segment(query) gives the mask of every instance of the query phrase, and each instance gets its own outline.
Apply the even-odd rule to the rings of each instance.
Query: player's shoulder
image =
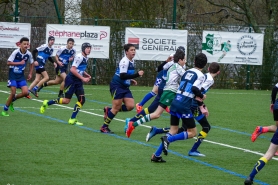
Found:
[[[32,54],[28,49],[26,53],[27,54],[32,56]]]
[[[21,53],[20,52],[20,48],[15,49],[12,53],[13,54]]]
[[[66,46],[63,46],[58,49],[62,51],[66,49]]]
[[[130,62],[128,58],[125,56],[120,60],[121,65],[122,64],[126,64],[126,65]]]

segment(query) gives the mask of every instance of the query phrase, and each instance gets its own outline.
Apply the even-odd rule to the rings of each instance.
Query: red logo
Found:
[[[104,31],[100,31],[101,35],[100,33],[100,40],[107,37],[107,32]]]
[[[128,42],[129,44],[133,44],[137,50],[138,48],[139,50],[139,38],[128,38]]]

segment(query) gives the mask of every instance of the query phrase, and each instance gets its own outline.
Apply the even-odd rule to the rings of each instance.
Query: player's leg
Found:
[[[83,125],[83,123],[79,122],[76,118],[79,111],[81,109],[85,102],[85,96],[84,89],[82,84],[79,84],[75,93],[76,96],[78,101],[76,103],[74,107],[73,113],[72,113],[71,117],[68,122],[70,124]]]
[[[160,101],[160,103],[156,110],[153,113],[149,114],[146,115],[132,124],[132,126],[136,127],[140,124],[142,124],[146,122],[148,122],[154,119],[158,119],[161,115],[167,106],[170,106],[173,99],[174,99],[175,95],[175,93],[170,91],[164,91],[161,96],[159,103]]]
[[[116,85],[110,84],[110,91],[112,98],[112,108],[108,107],[105,107],[104,110],[104,122],[100,129],[101,132],[104,133],[108,133],[113,134],[113,133],[109,128],[110,123],[116,115],[122,108],[123,101],[125,93],[125,91],[120,87]]]
[[[6,102],[3,109],[5,109],[2,112],[2,116],[9,116],[8,112],[10,105],[11,105],[14,98],[16,94],[17,82],[14,80],[9,80],[7,86],[8,87],[10,88],[10,94],[6,101]]]
[[[154,86],[153,87],[152,91],[151,91],[145,95],[143,99],[141,100],[142,101],[136,104],[136,109],[137,113],[141,112],[145,103],[151,99],[153,97],[157,95],[158,91],[158,85],[160,84],[156,85],[157,83],[158,78],[157,80],[156,78],[156,82]]]
[[[167,139],[167,137],[171,137],[172,135],[176,135],[176,134],[178,130],[179,124],[179,120],[180,118],[174,115],[171,115],[170,120],[170,132],[165,136],[161,137],[161,141],[162,141],[160,145],[156,151],[154,155],[156,156],[160,156],[162,152],[166,155],[168,154],[168,149],[169,143]]]
[[[49,76],[47,72],[47,70],[46,72],[45,70],[41,72],[41,74],[43,77],[40,81],[33,89],[36,93],[37,93],[40,87],[49,80]]]
[[[60,76],[62,79],[62,81],[60,85],[60,89],[58,95],[58,97],[62,98],[63,96],[64,98],[64,87],[65,83],[66,73],[64,72],[60,74]]]
[[[45,100],[43,101],[43,105],[41,106],[40,111],[42,113],[44,113],[47,107],[54,104],[66,104],[70,103],[71,99],[73,95],[76,91],[77,87],[76,89],[76,84],[74,83],[70,77],[69,77],[65,79],[65,89],[66,93],[65,94],[65,98],[59,98],[51,100]]]
[[[196,136],[196,132],[197,132],[195,121],[193,117],[192,115],[191,117],[191,113],[177,114],[177,113],[175,114],[179,117],[181,117],[183,126],[187,128],[187,131],[184,131],[180,133],[176,134],[179,128],[172,129],[172,127],[171,127],[169,132],[170,136],[164,136],[160,139],[162,139],[163,149],[164,154],[167,155],[168,148],[169,144],[178,140],[184,140],[192,138]],[[189,118],[186,118],[182,115],[187,115],[185,116]],[[176,135],[173,135],[174,134]]]
[[[37,69],[36,72],[35,80],[30,84],[29,88],[29,92],[30,92],[37,97],[38,97],[38,96],[35,90],[34,89],[36,85],[40,82],[41,76],[41,70],[39,69]]]
[[[211,127],[205,116],[204,115],[201,119],[195,118],[200,124],[202,127],[202,132],[201,130],[197,137],[196,141],[191,149],[188,154],[190,156],[199,156],[204,157],[205,155],[199,152],[198,149],[201,144],[205,138],[206,138],[209,131],[210,131]]]
[[[265,126],[263,127],[261,126],[257,126],[251,136],[251,141],[253,142],[258,138],[260,134],[270,132],[275,132],[277,128],[278,124],[278,109],[274,109],[273,112],[273,118],[276,123],[276,125]]]
[[[159,93],[158,94],[155,98],[154,100],[148,108],[143,109],[140,113],[136,114],[133,118],[129,119],[129,118],[126,119],[126,123],[124,129],[125,134],[128,127],[129,122],[132,122],[133,123],[139,120],[139,119],[144,117],[145,115],[153,113],[157,108],[159,105],[160,97],[163,91],[163,89],[159,89]]]
[[[253,180],[257,174],[265,165],[269,160],[271,160],[278,148],[278,131],[277,129],[272,138],[271,143],[268,150],[263,157],[260,158],[255,165],[253,169],[248,177],[245,181],[245,185],[251,185],[253,184]]]

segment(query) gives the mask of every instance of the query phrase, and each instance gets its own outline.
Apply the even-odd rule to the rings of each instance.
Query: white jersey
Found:
[[[163,90],[169,90],[176,93],[176,92],[178,89],[180,82],[181,78],[185,72],[184,68],[180,65],[178,63],[174,63],[169,69],[167,73],[167,77],[166,84]]]
[[[202,85],[202,88],[205,90],[201,93],[205,94],[214,83],[214,80],[210,73],[206,73],[205,76],[205,78],[206,76],[205,81]]]

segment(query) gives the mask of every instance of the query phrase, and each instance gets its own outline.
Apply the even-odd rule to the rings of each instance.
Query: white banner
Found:
[[[46,40],[47,42],[49,36],[54,36],[55,38],[55,43],[53,46],[54,50],[53,54],[55,55],[57,51],[61,46],[65,46],[67,43],[67,39],[72,37],[75,41],[74,47],[79,54],[81,51],[81,46],[84,42],[88,42],[92,45],[91,54],[87,57],[92,58],[109,58],[109,53],[110,31],[110,27],[108,26],[96,26],[74,25],[52,24],[47,24],[46,29]]]
[[[125,39],[125,43],[129,43],[134,44],[136,48],[136,52],[135,59],[138,60],[144,60],[165,61],[171,53],[175,53],[176,49],[180,46],[184,47],[187,53],[187,37],[188,33],[187,30],[183,30],[161,29],[138,28],[137,28],[126,28]]]
[[[31,24],[29,23],[23,23],[5,22],[0,22],[0,48],[18,48],[20,39],[23,37],[26,37],[30,39],[31,33]]]
[[[209,63],[213,62],[217,62],[225,64],[237,64],[258,65],[262,65],[263,50],[263,46],[264,34],[254,33],[230,32],[205,31],[203,31],[202,52],[207,55]]]

